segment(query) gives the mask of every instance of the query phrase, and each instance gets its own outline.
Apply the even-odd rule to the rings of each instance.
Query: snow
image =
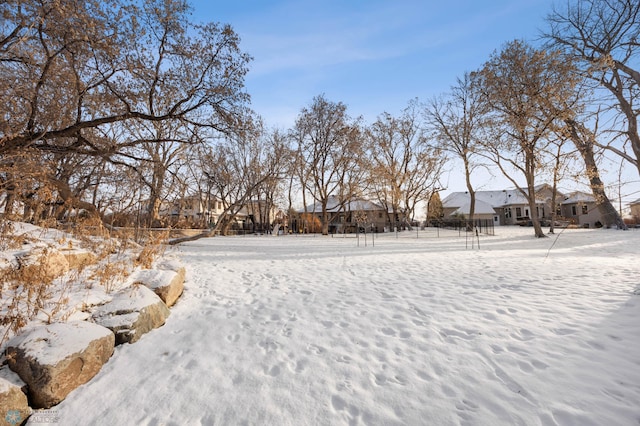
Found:
[[[130,326],[136,322],[141,314],[141,310],[157,303],[162,303],[158,296],[150,289],[142,285],[136,285],[115,294],[110,302],[98,307],[93,310],[93,316],[100,325],[112,329]]]
[[[11,382],[1,377],[0,378],[0,394],[7,393],[11,388]]]
[[[156,289],[165,286],[173,280],[177,273],[172,269],[159,270],[149,269],[146,270],[140,270],[136,271],[131,275],[131,279],[135,282],[142,282],[151,289],[155,290]]]
[[[92,341],[109,336],[110,330],[85,321],[65,323],[57,323],[36,326],[26,330],[8,342],[7,347],[23,348],[27,356],[38,360],[39,365],[55,365],[72,355],[84,351]]]
[[[640,302],[637,260],[640,253],[640,233],[635,231],[568,229],[549,238],[535,239],[531,228],[496,227],[496,236],[480,236],[480,247],[455,230],[405,232],[364,237],[278,236],[215,237],[181,244],[166,255],[180,259],[187,269],[186,290],[164,326],[143,336],[137,343],[118,346],[112,358],[90,383],[71,393],[55,410],[62,424],[211,425],[338,425],[342,424],[397,425],[632,425],[640,423]]]

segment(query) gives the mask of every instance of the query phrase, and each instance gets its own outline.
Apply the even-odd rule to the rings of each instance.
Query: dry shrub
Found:
[[[28,236],[24,234],[15,235],[15,226],[14,222],[0,219],[0,251],[9,250],[13,250],[22,248],[26,243],[34,241]]]
[[[45,263],[48,253],[44,249],[34,263],[19,265],[21,264],[12,265],[0,271],[0,287],[3,304],[0,308],[0,325],[6,328],[0,339],[0,346],[8,337],[10,332],[17,333],[31,320],[35,318],[45,307],[52,297],[52,284],[54,279],[46,268],[42,268],[41,264]],[[58,310],[54,308],[50,314]]]
[[[135,267],[151,268],[154,261],[165,252],[170,231],[149,231],[142,235],[143,246],[137,244],[134,239],[139,230],[126,230],[119,233],[114,239],[98,220],[88,218],[77,221],[69,230],[74,238],[62,236],[55,241],[56,245],[69,249],[82,248],[93,253],[96,257],[96,263],[89,265],[76,265],[76,268],[61,276],[53,271],[50,261],[51,247],[37,248],[31,251],[30,255],[0,268],[0,346],[13,334],[17,334],[22,328],[37,317],[49,322],[65,319],[72,311],[68,305],[70,291],[74,284],[82,281],[82,276],[86,276],[86,288],[91,288],[93,283],[99,283],[107,294],[119,288]],[[24,248],[25,244],[35,242],[38,236],[34,238],[24,235],[15,235],[13,222],[0,219],[0,250],[12,250]],[[42,239],[48,231],[43,229]],[[131,256],[135,252],[137,256]]]
[[[113,262],[105,262],[90,275],[89,280],[98,282],[103,286],[106,293],[111,293],[116,289],[117,285],[123,282],[130,273],[130,269],[129,262],[125,260],[121,260]]]
[[[144,240],[144,244],[134,263],[134,266],[140,266],[146,269],[150,269],[154,261],[163,254],[166,249],[169,236],[169,230],[165,230],[163,231],[150,231]]]
[[[314,215],[310,213],[303,213],[300,217],[301,227],[300,232],[311,233],[319,233],[322,229],[322,225],[319,219]]]

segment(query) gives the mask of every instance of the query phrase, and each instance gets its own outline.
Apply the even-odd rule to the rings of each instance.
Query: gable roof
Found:
[[[494,208],[501,208],[516,205],[527,205],[528,201],[524,194],[519,189],[508,189],[502,190],[477,191],[475,194],[476,202],[476,213],[481,213],[477,210],[478,202],[482,202],[487,204]],[[442,200],[443,207],[448,208],[460,208],[467,203],[468,205],[470,197],[467,191],[463,192],[455,192],[450,194]],[[551,191],[551,187],[547,184],[542,184],[535,187],[536,195],[546,189]],[[558,192],[559,200],[563,195]]]
[[[576,191],[571,193],[565,197],[561,204],[567,204],[586,203],[590,203],[595,202],[595,197],[591,194],[579,191]]]
[[[477,191],[475,194],[476,202],[476,210],[479,203],[483,203],[490,206],[494,209],[510,205],[519,204],[527,204],[528,202],[526,198],[519,190],[510,190]],[[450,194],[442,200],[443,207],[447,208],[460,207],[469,203],[470,196],[468,192],[455,192]]]
[[[385,210],[383,207],[376,203],[362,199],[354,199],[341,205],[341,204],[337,196],[330,196],[327,201],[327,212],[334,213],[340,211],[372,211]],[[309,205],[304,209],[299,210],[298,213],[302,213],[306,212],[311,213],[322,213],[322,204],[315,202]]]
[[[474,214],[496,214],[495,209],[489,204],[485,202],[480,200],[476,200],[474,208]],[[467,201],[450,215],[459,215],[461,214],[466,215],[470,215],[470,200]]]

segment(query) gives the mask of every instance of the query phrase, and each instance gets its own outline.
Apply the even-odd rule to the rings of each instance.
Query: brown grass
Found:
[[[32,253],[30,261],[16,261],[7,266],[0,268],[0,346],[13,334],[19,333],[22,328],[38,317],[46,322],[63,321],[72,313],[75,307],[68,306],[70,293],[77,283],[83,282],[86,289],[92,288],[96,283],[103,287],[107,295],[119,287],[136,267],[151,268],[155,260],[165,252],[167,245],[168,231],[158,232],[149,232],[143,235],[142,246],[133,241],[132,231],[122,233],[116,238],[111,238],[105,228],[91,220],[79,221],[70,231],[70,236],[62,236],[51,246]],[[51,250],[80,248],[92,252],[96,257],[96,264],[82,264],[59,277],[52,273],[48,260]],[[19,250],[38,239],[15,234],[15,227],[12,222],[0,219],[0,251]]]

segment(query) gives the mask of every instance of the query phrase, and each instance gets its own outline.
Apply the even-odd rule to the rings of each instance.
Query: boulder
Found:
[[[135,284],[142,284],[154,291],[168,307],[173,306],[184,290],[185,270],[183,266],[176,271],[172,270],[141,270],[136,273],[133,278]]]
[[[96,263],[97,259],[95,255],[91,252],[82,250],[68,249],[64,249],[60,252],[66,259],[68,263],[70,269],[81,269],[89,265]]]
[[[165,303],[150,289],[141,285],[133,285],[116,293],[111,301],[96,308],[92,315],[93,321],[113,331],[117,345],[124,343],[134,343],[144,334],[163,325],[170,313]]]
[[[35,408],[48,408],[61,402],[69,393],[95,376],[113,353],[115,340],[112,331],[98,325],[84,321],[68,323],[57,323],[35,327],[15,337],[8,342],[6,352],[9,368],[17,373],[28,386],[31,405]]]
[[[0,408],[0,426],[13,426],[22,424],[31,414],[31,409],[28,404],[27,396],[22,391],[20,387],[3,378],[0,377]]]
[[[39,247],[17,257],[20,269],[29,269],[27,268],[37,269],[37,273],[45,279],[52,280],[59,277],[69,271],[69,263],[64,255],[59,251],[49,247],[45,248]]]

